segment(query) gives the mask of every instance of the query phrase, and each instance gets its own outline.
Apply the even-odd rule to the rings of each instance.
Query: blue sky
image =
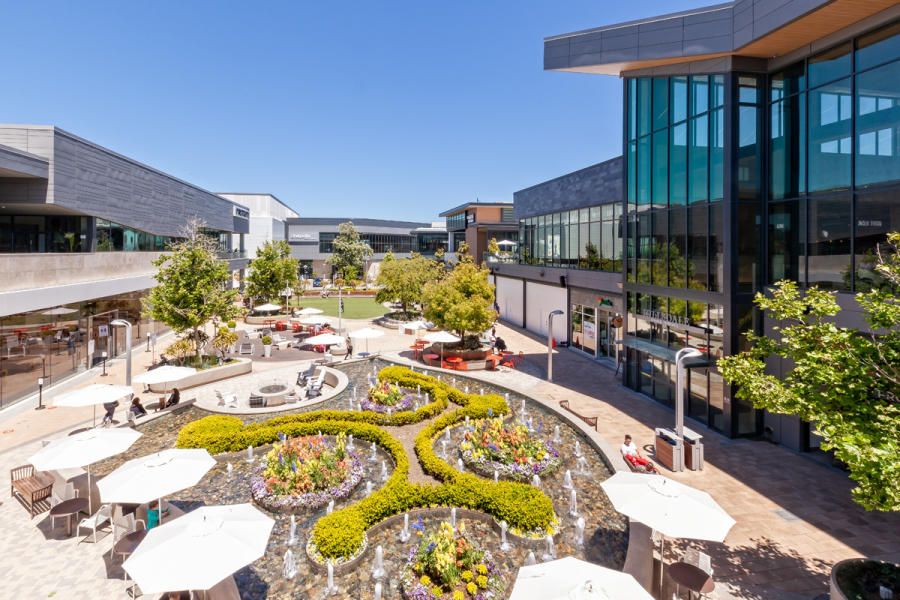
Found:
[[[433,2],[419,1],[373,2],[16,2],[4,8],[5,31],[1,37],[5,84],[0,99],[0,122],[52,124],[212,191],[272,192],[305,216],[371,217],[430,220],[444,209],[472,200],[511,200],[514,191],[620,154],[621,82],[614,77],[542,71],[542,37],[705,5],[704,1],[646,0],[639,2],[526,0]]]

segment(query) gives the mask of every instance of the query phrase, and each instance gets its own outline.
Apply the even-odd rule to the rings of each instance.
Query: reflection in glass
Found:
[[[690,115],[694,116],[707,111],[709,107],[709,89],[708,76],[702,75],[700,76],[692,76],[690,79]]]
[[[847,196],[835,198],[809,199],[808,281],[810,285],[816,285],[828,289],[849,290],[851,281],[850,268],[850,232],[851,224],[847,217],[850,212],[850,200]]]
[[[782,71],[771,76],[770,89],[771,89],[770,100],[775,101],[796,93],[806,88],[804,72],[805,68],[803,62],[801,61],[790,66]]]
[[[667,206],[668,196],[667,182],[668,176],[668,131],[664,130],[653,134],[653,180],[652,185],[653,201],[652,203],[654,208],[664,208]]]
[[[725,233],[723,227],[722,207],[721,202],[714,202],[709,205],[709,257],[710,261],[709,270],[709,291],[723,291],[724,279],[724,237]]]
[[[802,241],[805,237],[801,235],[797,200],[778,203],[770,203],[768,209],[769,216],[768,231],[768,263],[769,283],[771,284],[782,279],[790,279],[802,283],[806,282],[802,267],[803,263],[803,252]]]
[[[850,91],[850,79],[845,79],[809,92],[809,190],[814,191],[845,188],[850,186],[851,142],[851,129],[852,105]]]
[[[900,231],[900,204],[897,200],[896,191],[859,194],[856,200],[856,230],[855,253],[856,291],[868,291],[874,288],[886,288],[890,286],[874,268],[877,263],[877,252],[878,244],[885,244],[887,232]]]
[[[646,209],[650,207],[651,199],[651,171],[650,169],[651,159],[650,136],[638,139],[637,182],[637,196],[638,210]]]
[[[724,127],[724,109],[718,109],[710,112],[711,126],[710,133],[711,137],[710,144],[710,156],[709,160],[710,178],[710,186],[709,199],[714,200],[724,198],[724,148],[725,144]]]
[[[808,60],[809,78],[809,87],[812,88],[824,83],[849,75],[851,69],[850,50],[850,43],[846,42],[812,57]]]
[[[738,203],[737,208],[738,213],[737,242],[737,288],[739,292],[755,292],[758,280],[758,258],[760,247],[760,207],[758,203]]]
[[[677,76],[671,78],[670,82],[671,88],[671,119],[672,123],[677,123],[687,118],[687,107],[688,85],[686,76]]]
[[[685,205],[687,198],[687,123],[682,123],[672,127],[670,131],[670,141],[669,160],[670,164],[669,175],[669,199],[670,205]]]
[[[860,37],[857,41],[855,56],[857,71],[881,64],[887,61],[896,59],[900,54],[900,21],[864,36]]]
[[[707,290],[707,216],[708,210],[706,206],[688,207],[688,220],[689,230],[688,234],[689,270],[689,287],[693,289]]]
[[[668,80],[665,78],[653,78],[653,120],[652,125],[654,131],[668,126]]]
[[[805,116],[805,94],[800,94],[771,105],[770,132],[770,163],[771,197],[775,199],[792,198],[805,191],[805,135],[806,131]]]
[[[688,267],[686,251],[687,247],[686,234],[687,230],[686,223],[686,210],[682,208],[674,208],[669,211],[669,286],[674,287],[685,287]]]
[[[708,150],[708,115],[694,118],[689,121],[689,201],[693,203],[708,200],[708,170],[707,166]]]
[[[651,80],[648,78],[640,78],[637,85],[638,89],[637,107],[638,117],[637,122],[638,132],[638,136],[642,136],[650,132],[651,122]]]
[[[856,76],[856,185],[861,186],[900,179],[900,60]]]

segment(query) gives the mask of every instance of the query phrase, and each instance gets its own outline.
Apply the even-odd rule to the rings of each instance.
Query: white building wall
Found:
[[[519,326],[523,326],[523,282],[517,279],[502,277],[496,277],[496,298],[499,308],[500,318],[513,324]]]
[[[568,326],[569,312],[567,290],[561,287],[544,285],[532,282],[526,282],[526,328],[530,331],[547,336],[548,316],[551,311],[561,310],[564,314],[554,318],[554,338],[559,342],[568,340]]]

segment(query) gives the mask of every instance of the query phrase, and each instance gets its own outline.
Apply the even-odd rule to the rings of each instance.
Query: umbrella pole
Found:
[[[664,575],[664,567],[665,563],[664,560],[665,538],[664,534],[660,534],[661,541],[660,550],[660,570],[659,593],[661,598],[663,597]]]
[[[92,498],[91,475],[91,466],[89,463],[87,466],[87,492],[89,503],[89,516],[93,515],[92,504]]]
[[[163,518],[163,511],[162,498],[161,496],[158,500],[158,507],[157,507],[159,519],[158,520],[158,525],[162,526]]]

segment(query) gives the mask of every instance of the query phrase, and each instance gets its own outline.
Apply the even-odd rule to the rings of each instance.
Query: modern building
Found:
[[[245,268],[242,237],[249,231],[248,208],[52,126],[0,125],[0,408],[37,391],[39,377],[46,387],[102,361],[125,350],[125,337],[120,328],[110,325],[114,319],[126,319],[133,324],[134,343],[144,343],[148,334],[160,332],[159,325],[141,316],[141,300],[154,284],[152,263],[193,217],[204,220],[207,234],[219,241],[223,258],[232,272]]]
[[[481,202],[477,201],[463,204],[443,212],[438,216],[445,217],[448,237],[448,246],[453,253],[464,240],[469,246],[469,253],[480,263],[488,249],[489,243],[492,238],[500,242],[517,242],[518,228],[513,212],[513,202]]]
[[[292,248],[292,256],[300,261],[301,267],[320,276],[330,277],[333,269],[326,261],[333,252],[333,240],[337,237],[339,225],[348,221],[353,223],[359,232],[361,240],[367,242],[374,252],[367,262],[366,268],[368,276],[373,276],[377,269],[371,266],[381,262],[386,253],[390,252],[396,257],[409,257],[412,252],[420,252],[419,243],[423,243],[422,253],[428,253],[428,246],[434,245],[434,236],[446,238],[446,233],[434,228],[434,223],[429,223],[359,218],[287,218],[286,223],[287,239]]]
[[[717,372],[714,360],[746,348],[745,330],[772,331],[753,306],[752,295],[784,277],[836,291],[844,309],[839,316],[841,325],[864,326],[852,295],[876,283],[872,268],[874,248],[887,232],[900,229],[900,5],[894,0],[743,0],[546,38],[544,45],[544,69],[620,76],[623,80],[624,124],[625,255],[623,281],[626,309],[626,384],[669,406],[675,396],[674,354],[688,344],[707,355],[689,368],[686,415],[730,437],[765,434],[797,450],[815,450],[819,444],[808,425],[795,418],[764,414],[738,398]],[[786,366],[773,361],[772,372],[778,375]]]
[[[560,309],[564,314],[553,319],[553,337],[558,344],[566,344],[594,358],[616,357],[616,342],[622,327],[615,327],[624,312],[622,288],[622,232],[620,226],[623,196],[622,157],[618,157],[516,192],[514,196],[514,216],[517,222],[518,252],[510,255],[487,256],[485,264],[492,272],[501,319],[543,335],[547,335],[550,313]]]
[[[228,200],[249,207],[249,230],[248,234],[243,234],[247,257],[251,259],[255,258],[257,249],[268,241],[286,240],[285,223],[287,219],[300,217],[296,212],[272,194],[264,193],[219,193],[218,195]],[[234,239],[233,244],[237,245],[238,240]],[[236,239],[240,234],[235,234]]]

